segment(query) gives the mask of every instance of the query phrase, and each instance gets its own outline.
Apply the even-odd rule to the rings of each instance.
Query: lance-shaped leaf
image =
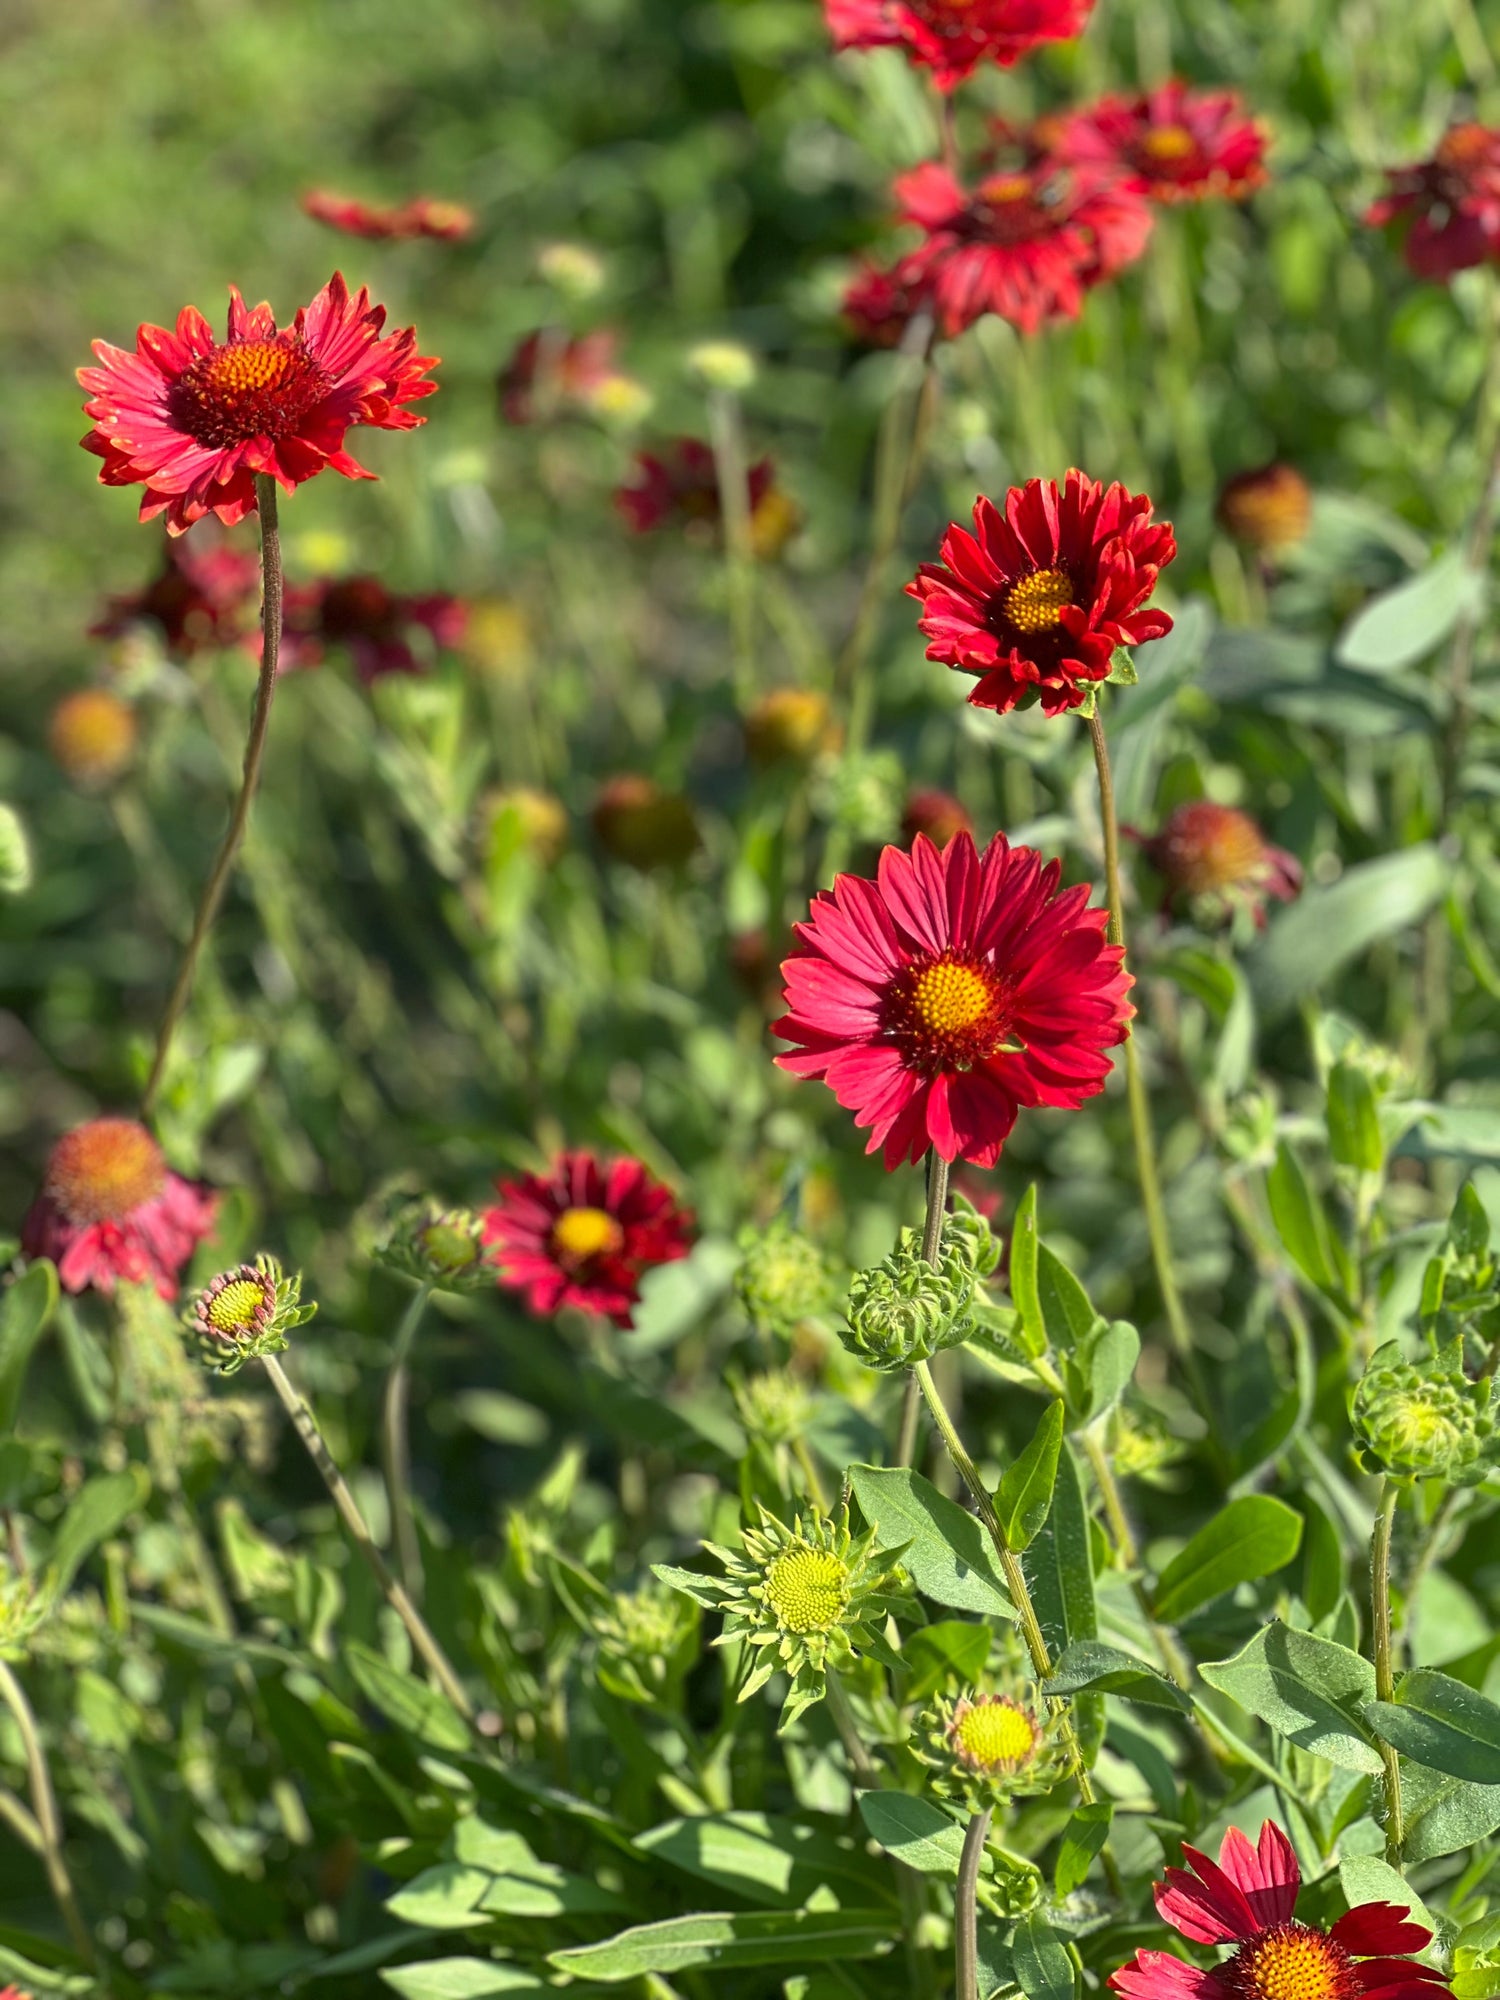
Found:
[[[1154,1596],[1154,1613],[1163,1623],[1175,1623],[1240,1584],[1266,1576],[1290,1562],[1299,1549],[1302,1533],[1302,1517],[1283,1502],[1267,1495],[1249,1495],[1233,1500],[1192,1538],[1161,1574]]]
[[[995,1499],[996,1509],[1007,1542],[1013,1550],[1025,1550],[1044,1524],[1052,1503],[1064,1433],[1065,1406],[1059,1398],[1046,1408],[1028,1445],[1005,1472]]]
[[[1480,1785],[1500,1785],[1500,1707],[1472,1688],[1434,1669],[1422,1669],[1404,1676],[1393,1702],[1373,1701],[1363,1712],[1376,1735],[1415,1762]]]

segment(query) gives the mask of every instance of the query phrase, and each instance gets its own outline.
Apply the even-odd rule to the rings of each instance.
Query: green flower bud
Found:
[[[1005,1804],[1017,1797],[1048,1791],[1065,1776],[1068,1760],[1056,1723],[1033,1688],[1028,1686],[1020,1697],[1008,1693],[975,1691],[955,1701],[940,1698],[921,1720],[917,1753],[933,1773],[933,1790],[971,1812]]]
[[[779,1215],[765,1230],[745,1229],[739,1237],[741,1261],[734,1283],[736,1297],[759,1333],[789,1337],[800,1322],[832,1309],[836,1298],[837,1266],[819,1246]]]
[[[637,1590],[616,1592],[589,1613],[589,1622],[598,1646],[596,1669],[602,1687],[621,1698],[650,1706],[656,1704],[682,1678],[697,1656],[701,1612],[697,1603],[653,1579]]]
[[[1500,1458],[1500,1439],[1496,1439],[1489,1379],[1471,1383],[1459,1367],[1448,1365],[1446,1355],[1418,1366],[1404,1361],[1394,1341],[1378,1349],[1354,1394],[1351,1420],[1368,1468],[1400,1478],[1442,1478],[1459,1485],[1478,1485]]]
[[[757,371],[756,359],[748,349],[735,342],[719,340],[698,343],[686,355],[687,370],[707,388],[741,395],[753,385]]]
[[[840,1332],[846,1348],[868,1367],[884,1371],[904,1369],[931,1358],[936,1352],[964,1341],[972,1331],[973,1278],[957,1261],[937,1270],[911,1251],[913,1232],[903,1231],[897,1251],[877,1268],[854,1275],[846,1306],[847,1326]]]
[[[4,1558],[0,1556],[0,1657],[16,1657],[45,1618],[48,1610],[47,1600],[38,1590],[33,1579],[12,1570]]]
[[[732,1382],[731,1389],[742,1425],[751,1439],[769,1446],[788,1444],[805,1433],[813,1412],[813,1398],[805,1381],[791,1370],[779,1369]]]
[[[966,1273],[974,1284],[982,1283],[994,1274],[1001,1260],[1001,1245],[986,1220],[964,1196],[954,1193],[951,1211],[945,1218],[942,1236],[942,1252],[944,1267],[957,1281]]]
[[[398,1216],[390,1237],[377,1253],[378,1261],[416,1282],[438,1291],[461,1293],[494,1281],[494,1270],[487,1257],[482,1218],[469,1209],[441,1209],[431,1202],[413,1204]]]
[[[844,751],[827,753],[814,768],[812,788],[813,807],[821,819],[844,828],[857,841],[886,841],[897,837],[905,799],[906,774],[898,756],[892,751],[878,750],[855,755]]]

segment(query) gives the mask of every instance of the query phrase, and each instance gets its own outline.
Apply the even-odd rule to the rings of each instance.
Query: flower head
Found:
[[[260,564],[254,550],[232,547],[214,522],[201,525],[193,534],[165,542],[162,565],[156,576],[139,592],[109,598],[103,617],[90,628],[90,636],[114,639],[138,624],[155,628],[169,657],[182,661],[205,649],[229,645],[242,638],[253,621],[260,588]]]
[[[943,541],[938,562],[923,564],[907,590],[923,607],[918,629],[928,638],[927,657],[979,678],[969,703],[1003,713],[1036,700],[1049,717],[1082,706],[1109,673],[1116,648],[1156,639],[1172,628],[1168,615],[1145,607],[1163,567],[1175,558],[1176,544],[1170,524],[1153,522],[1151,500],[1070,470],[1063,488],[1037,478],[1006,493],[1003,511],[984,496],[975,502],[972,533],[953,523]]]
[[[1065,1772],[1067,1760],[1055,1723],[1048,1718],[1034,1689],[1028,1689],[1023,1700],[1008,1693],[974,1691],[955,1700],[939,1698],[922,1721],[923,1741],[918,1753],[934,1774],[934,1790],[964,1804],[972,1813],[1016,1798],[1049,1790]]]
[[[823,1078],[892,1168],[934,1146],[945,1159],[994,1165],[1021,1106],[1077,1106],[1102,1090],[1111,1065],[1107,1050],[1123,1040],[1132,1011],[1122,948],[1105,942],[1106,912],[1089,908],[1086,885],[1059,891],[1061,865],[997,836],[980,855],[968,834],[958,834],[942,852],[920,835],[909,853],[887,846],[874,881],[845,874],[815,899],[809,920],[795,927],[802,948],[783,964],[788,1009],[775,1031],[795,1047],[775,1060],[794,1075]]]
[[[699,438],[679,437],[652,451],[640,451],[635,456],[632,480],[615,490],[616,507],[632,533],[651,533],[669,524],[680,525],[698,537],[716,535],[721,519],[721,505],[716,465],[711,447]],[[773,488],[772,460],[764,458],[749,466],[746,479],[753,531],[756,517]]]
[[[1152,229],[1152,211],[1142,195],[1116,174],[1092,168],[1063,166],[1051,161],[988,175],[971,191],[964,188],[947,167],[931,161],[898,178],[894,189],[904,219],[926,231],[925,240],[902,264],[909,283],[930,299],[944,335],[954,337],[987,313],[997,314],[1025,333],[1035,333],[1045,322],[1078,317],[1085,292],[1141,255]]]
[[[899,45],[912,63],[931,70],[938,90],[951,91],[985,60],[1009,67],[1045,42],[1072,39],[1082,31],[1093,0],[824,0],[827,23],[836,47],[860,49]]]
[[[318,188],[302,195],[301,207],[308,216],[346,234],[368,239],[401,239],[425,237],[457,241],[471,234],[475,223],[471,211],[457,203],[422,196],[399,205],[375,205]]]
[[[527,1310],[542,1317],[570,1306],[608,1316],[617,1326],[628,1326],[644,1271],[687,1255],[693,1218],[637,1159],[625,1158],[606,1163],[585,1151],[561,1153],[548,1175],[527,1174],[498,1184],[500,1201],[483,1213],[484,1233],[501,1288],[522,1292]]]
[[[1247,115],[1234,91],[1197,92],[1175,78],[1140,96],[1105,98],[1077,113],[1065,126],[1058,142],[1061,156],[1077,164],[1121,171],[1152,201],[1171,203],[1218,197],[1242,198],[1265,181],[1265,134],[1255,120]]]
[[[93,428],[82,443],[104,461],[99,480],[108,485],[143,484],[142,520],[166,513],[169,533],[179,533],[211,511],[229,526],[256,510],[254,475],[268,475],[289,492],[327,467],[349,478],[374,477],[345,450],[346,432],[355,425],[407,430],[424,421],[405,406],[436,391],[427,375],[435,359],[418,355],[413,328],[382,336],[386,310],[371,304],[366,290],[352,296],[337,272],[309,306],[299,309],[291,327],[279,330],[267,303],[250,309],[232,286],[227,339],[219,343],[196,307],[184,307],[174,330],[142,325],[133,354],[100,341],[93,344],[100,366],[78,370]]]
[[[1492,1383],[1488,1377],[1472,1383],[1457,1363],[1458,1346],[1419,1365],[1406,1362],[1396,1341],[1378,1348],[1354,1393],[1351,1422],[1369,1469],[1400,1478],[1439,1478],[1457,1486],[1478,1485],[1500,1460],[1500,1441],[1491,1407]]]
[[[1374,226],[1393,225],[1402,238],[1406,263],[1419,278],[1440,280],[1500,256],[1500,128],[1464,122],[1449,129],[1430,160],[1388,171],[1388,192],[1367,210],[1364,220]]]
[[[315,1315],[316,1303],[301,1304],[301,1274],[286,1275],[277,1260],[262,1253],[253,1264],[243,1264],[219,1274],[195,1297],[184,1316],[184,1324],[195,1335],[205,1364],[224,1376],[233,1375],[254,1358],[284,1350],[288,1344],[286,1334]]]
[[[1167,885],[1169,905],[1176,898],[1208,898],[1230,908],[1238,904],[1250,910],[1258,927],[1264,927],[1266,897],[1289,902],[1300,893],[1303,877],[1300,863],[1288,852],[1269,844],[1252,818],[1244,812],[1206,800],[1184,802],[1171,813],[1158,834],[1142,843],[1149,862]]]
[[[683,794],[665,790],[650,777],[639,774],[620,774],[601,785],[592,813],[593,827],[603,849],[614,857],[640,869],[679,866],[691,858],[702,842],[691,801]]]
[[[836,1300],[837,1265],[821,1247],[782,1216],[777,1216],[764,1230],[746,1229],[739,1237],[741,1260],[734,1283],[736,1297],[757,1331],[789,1338],[803,1320],[829,1310]]]
[[[48,744],[55,762],[73,783],[88,791],[106,789],[128,768],[134,757],[138,733],[136,710],[108,688],[83,688],[63,698],[54,709],[48,723]]]
[[[431,1200],[414,1202],[398,1215],[389,1237],[378,1253],[380,1262],[432,1290],[462,1293],[494,1280],[494,1269],[488,1257],[484,1236],[484,1219],[469,1209],[444,1209]]]
[[[47,1163],[42,1188],[21,1226],[21,1246],[26,1255],[48,1257],[57,1264],[61,1286],[75,1294],[91,1287],[109,1295],[118,1281],[152,1284],[164,1300],[175,1297],[181,1268],[212,1229],[218,1197],[205,1186],[172,1173],[154,1137],[135,1120],[106,1116],[78,1126],[58,1140]]]
[[[588,1606],[588,1622],[597,1644],[596,1671],[602,1687],[621,1698],[648,1705],[658,1705],[682,1679],[698,1655],[700,1610],[695,1601],[653,1579],[633,1591],[617,1591]]]
[[[930,304],[923,266],[908,257],[886,271],[869,264],[861,266],[846,287],[840,307],[852,337],[864,345],[877,348],[891,348],[900,345],[914,317]]]
[[[973,835],[974,825],[967,808],[954,796],[934,788],[915,791],[908,795],[902,817],[902,839],[910,844],[920,832],[940,847],[945,846],[957,833],[964,832]]]
[[[1301,1874],[1292,1845],[1276,1825],[1267,1821],[1255,1846],[1236,1828],[1225,1834],[1217,1864],[1194,1848],[1183,1846],[1192,1871],[1170,1868],[1153,1892],[1161,1919],[1197,1944],[1234,1946],[1231,1956],[1208,1972],[1164,1952],[1143,1951],[1109,1978],[1109,1987],[1127,2000],[1417,2000],[1426,1993],[1439,2000],[1448,1985],[1442,1974],[1409,1958],[1431,1942],[1432,1933],[1397,1906],[1383,1901],[1356,1906],[1329,1928],[1298,1922],[1293,1916]]]
[[[1239,542],[1272,557],[1304,540],[1312,521],[1312,494],[1305,479],[1295,467],[1279,460],[1233,475],[1221,490],[1215,510],[1218,523]]]
[[[616,335],[606,327],[574,337],[555,327],[530,332],[519,344],[497,377],[497,393],[504,422],[519,427],[567,410],[591,408],[602,386],[618,377],[615,365]]]
[[[443,593],[410,595],[394,592],[373,575],[359,574],[287,587],[283,666],[308,667],[320,662],[328,646],[347,648],[360,681],[367,685],[386,674],[419,674],[427,670],[432,649],[455,647],[464,635],[468,609],[463,600]]]
[[[744,721],[746,747],[752,763],[763,767],[789,763],[806,763],[828,744],[834,731],[828,698],[817,689],[781,687],[769,691],[754,704]]]

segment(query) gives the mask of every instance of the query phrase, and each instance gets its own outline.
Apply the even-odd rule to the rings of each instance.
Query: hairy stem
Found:
[[[1392,1529],[1400,1492],[1399,1484],[1387,1477],[1382,1482],[1371,1547],[1371,1592],[1374,1658],[1377,1699],[1385,1703],[1394,1700],[1394,1685],[1390,1591],[1390,1565]],[[1380,1747],[1383,1764],[1386,1805],[1386,1860],[1394,1867],[1400,1868],[1404,1833],[1399,1757],[1395,1748],[1382,1742]]]
[[[413,1600],[420,1604],[423,1592],[423,1577],[420,1547],[412,1511],[408,1419],[409,1377],[409,1354],[433,1287],[425,1283],[418,1286],[398,1327],[384,1393],[382,1415],[382,1455],[398,1574]]]
[[[349,1534],[390,1606],[399,1615],[416,1649],[453,1707],[469,1722],[474,1721],[475,1709],[450,1661],[401,1583],[389,1570],[349,1488],[326,1445],[311,1410],[273,1354],[261,1356],[263,1366],[327,1488]]]
[[[992,1817],[992,1807],[973,1813],[966,1831],[955,1894],[954,1944],[955,1960],[955,2000],[979,2000],[977,1933],[977,1884]]]
[[[921,1253],[923,1260],[935,1269],[939,1264],[949,1182],[949,1163],[930,1147],[926,1161],[926,1203]],[[909,1373],[905,1381],[895,1462],[898,1467],[910,1467],[915,1453],[920,1407],[920,1389],[915,1373]]]
[[[10,1710],[22,1739],[36,1829],[40,1837],[42,1857],[51,1892],[77,1955],[90,1969],[98,1964],[93,1942],[78,1903],[64,1855],[64,1831],[46,1756],[33,1711],[21,1683],[7,1663],[0,1658],[0,1697]]]
[[[283,583],[275,480],[263,474],[255,477],[260,524],[263,586],[263,621],[261,661],[244,760],[242,781],[229,824],[203,890],[179,970],[160,1022],[152,1065],[141,1097],[141,1113],[149,1114],[161,1087],[175,1031],[190,999],[198,961],[216,920],[246,829],[263,762],[276,683],[283,618]]]

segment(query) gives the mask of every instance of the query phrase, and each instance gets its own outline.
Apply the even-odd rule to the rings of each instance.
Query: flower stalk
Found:
[[[977,1932],[977,1884],[994,1809],[987,1807],[971,1815],[965,1836],[955,1894],[954,1947],[955,1955],[955,2000],[979,2000]]]
[[[1377,1700],[1388,1703],[1394,1699],[1393,1653],[1390,1584],[1392,1528],[1401,1490],[1400,1483],[1387,1475],[1382,1482],[1371,1543],[1371,1593],[1374,1661]],[[1394,1747],[1383,1742],[1379,1746],[1384,1767],[1386,1859],[1394,1867],[1400,1868],[1404,1831],[1399,1755]]]
[[[32,1815],[40,1843],[40,1851],[51,1891],[77,1956],[92,1970],[98,1963],[93,1941],[78,1902],[64,1854],[64,1830],[46,1756],[34,1714],[22,1685],[9,1664],[0,1658],[0,1697],[9,1709],[21,1736],[32,1802]]]
[[[430,1284],[419,1284],[399,1325],[394,1341],[391,1365],[386,1380],[382,1410],[382,1455],[398,1574],[414,1602],[421,1603],[424,1585],[421,1555],[411,1500],[410,1453],[408,1414],[409,1394],[409,1355],[433,1288]]]

